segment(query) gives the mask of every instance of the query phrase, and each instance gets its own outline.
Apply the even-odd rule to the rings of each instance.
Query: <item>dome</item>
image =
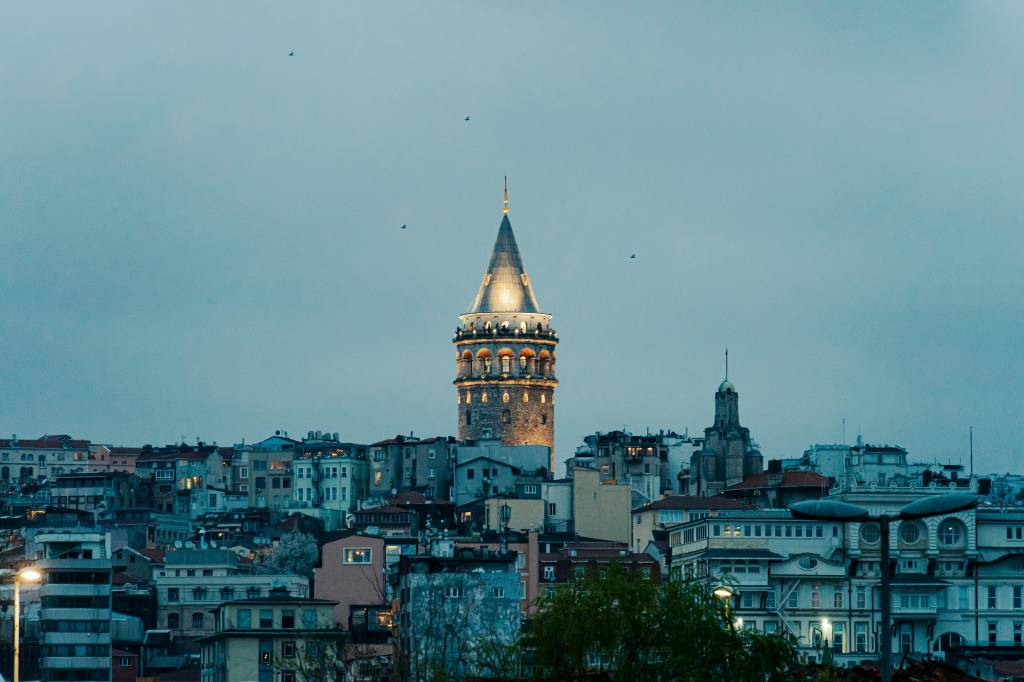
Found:
[[[725,393],[730,392],[735,393],[737,392],[733,384],[727,379],[720,384],[718,391],[720,393]]]

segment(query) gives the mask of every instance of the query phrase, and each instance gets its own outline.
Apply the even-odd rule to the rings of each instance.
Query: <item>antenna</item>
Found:
[[[842,442],[845,446],[846,442],[846,417],[842,417]]]
[[[508,190],[507,175],[504,178],[504,193],[503,214],[507,215],[509,212],[509,205]]]
[[[728,381],[729,371],[729,363],[728,358],[729,354],[727,346],[725,349],[725,380]]]
[[[970,476],[973,477],[974,473],[974,469],[973,436],[973,424],[969,428],[969,438],[970,460]]]

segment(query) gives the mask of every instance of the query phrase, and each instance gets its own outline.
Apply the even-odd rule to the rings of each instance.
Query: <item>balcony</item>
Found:
[[[60,656],[58,657],[45,657],[41,658],[41,668],[51,670],[98,669],[109,669],[111,661],[109,656],[103,657],[95,657],[81,656],[68,657]],[[53,678],[53,675],[47,677]]]

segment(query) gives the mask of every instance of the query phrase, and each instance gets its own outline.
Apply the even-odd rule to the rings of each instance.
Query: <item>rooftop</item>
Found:
[[[540,313],[539,307],[523,263],[507,214],[502,219],[490,261],[479,290],[469,313]]]

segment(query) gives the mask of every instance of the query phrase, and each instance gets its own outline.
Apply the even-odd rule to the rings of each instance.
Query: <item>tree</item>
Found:
[[[319,558],[319,548],[314,537],[300,531],[291,531],[282,535],[278,543],[263,559],[261,566],[263,572],[301,575],[310,579],[313,575],[313,570]]]
[[[706,584],[694,582],[657,583],[615,564],[602,573],[586,575],[540,599],[538,613],[527,623],[523,647],[532,652],[535,679],[581,679],[596,668],[605,669],[613,680],[765,680],[781,673],[797,660],[791,638],[736,629],[722,602],[713,595]]]

